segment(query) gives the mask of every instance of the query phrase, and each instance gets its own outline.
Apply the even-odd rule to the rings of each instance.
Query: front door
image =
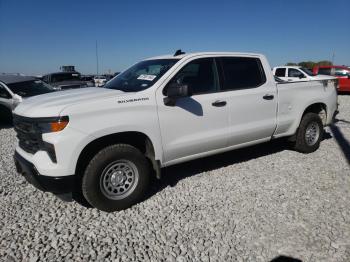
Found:
[[[163,99],[166,94],[166,87],[157,89],[157,98],[159,119],[160,125],[165,163],[171,161],[226,147],[229,129],[228,128],[228,108],[224,93],[218,92],[219,88],[219,83],[216,64],[214,58],[199,58],[189,62],[178,71],[168,84],[175,82],[188,85],[192,89],[193,93],[192,97],[179,98],[176,102],[176,106],[165,106]]]

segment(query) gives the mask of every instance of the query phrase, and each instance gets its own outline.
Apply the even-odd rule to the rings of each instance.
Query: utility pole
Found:
[[[97,77],[99,74],[99,65],[98,54],[98,50],[97,39],[96,42],[96,61],[97,73]]]
[[[332,65],[334,65],[335,56],[335,52],[333,52],[332,57]]]

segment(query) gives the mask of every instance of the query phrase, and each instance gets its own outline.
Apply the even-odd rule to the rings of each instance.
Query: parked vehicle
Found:
[[[81,75],[80,79],[88,84],[88,86],[92,87],[95,86],[94,77],[95,76],[89,75]]]
[[[85,81],[81,80],[81,74],[78,72],[56,72],[58,73],[54,73],[48,74],[43,76],[43,81],[51,85],[55,88],[59,90],[72,89],[79,88],[83,88],[91,86],[93,86],[93,84],[88,81]]]
[[[107,78],[104,76],[95,76],[94,79],[95,86],[98,87],[105,85],[106,81],[107,83]]]
[[[0,122],[4,121],[8,122],[12,120],[12,110],[26,98],[54,91],[52,87],[48,85],[34,77],[23,76],[17,75],[0,75]]]
[[[339,86],[338,91],[343,92],[350,92],[350,68],[349,68],[345,66],[318,66],[313,68],[313,73],[316,74],[320,74],[333,76],[339,79]]]
[[[294,82],[299,81],[305,81],[318,80],[327,79],[331,78],[329,76],[319,75],[314,74],[312,71],[306,68],[303,68],[299,66],[280,66],[278,67],[274,67],[273,70],[273,74],[283,80],[286,81]]]
[[[92,206],[105,211],[113,211],[127,208],[141,200],[147,190],[152,174],[159,178],[163,167],[238,148],[245,147],[283,137],[288,137],[289,141],[298,152],[309,153],[316,151],[322,139],[324,126],[330,124],[337,109],[336,79],[331,78],[320,81],[276,83],[267,60],[264,55],[240,53],[202,53],[186,54],[178,52],[173,56],[169,55],[152,58],[139,62],[110,81],[102,88],[90,88],[60,92],[54,95],[49,94],[26,101],[15,109],[14,124],[20,140],[14,156],[18,172],[22,174],[39,189],[57,194],[73,194],[74,199],[80,193]],[[33,130],[30,136],[24,130]]]

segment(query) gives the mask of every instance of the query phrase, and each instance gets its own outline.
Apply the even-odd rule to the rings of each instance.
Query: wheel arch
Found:
[[[87,165],[97,152],[108,145],[122,143],[131,145],[135,147],[141,151],[152,164],[153,168],[156,172],[156,176],[160,178],[160,161],[156,160],[154,143],[152,141],[147,135],[141,132],[137,131],[124,131],[126,132],[115,133],[102,136],[91,141],[82,149],[79,155],[76,165],[75,170],[75,174],[80,178],[83,174]]]
[[[314,113],[319,115],[322,121],[323,125],[326,125],[327,121],[327,106],[325,103],[321,102],[316,102],[318,103],[309,104],[311,105],[307,106],[302,115],[299,122],[300,125],[301,120],[306,113]]]

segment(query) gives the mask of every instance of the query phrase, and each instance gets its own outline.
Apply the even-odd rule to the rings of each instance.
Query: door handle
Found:
[[[225,106],[227,102],[225,101],[218,100],[214,102],[213,101],[212,106],[218,107],[222,107]]]
[[[274,95],[268,94],[267,94],[263,96],[263,99],[268,100],[272,100],[274,97]]]

